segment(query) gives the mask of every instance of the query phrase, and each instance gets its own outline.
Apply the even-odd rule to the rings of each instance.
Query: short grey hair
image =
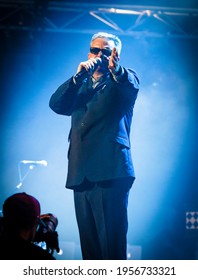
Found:
[[[120,55],[122,46],[122,43],[120,39],[115,35],[109,33],[103,32],[97,32],[99,33],[95,33],[92,37],[91,40],[91,44],[95,39],[100,38],[105,38],[110,41],[110,40],[113,41],[115,46],[117,50],[119,55]]]

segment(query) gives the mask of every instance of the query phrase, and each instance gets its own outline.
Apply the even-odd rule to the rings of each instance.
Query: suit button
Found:
[[[83,121],[81,124],[82,127],[86,125],[85,124]]]

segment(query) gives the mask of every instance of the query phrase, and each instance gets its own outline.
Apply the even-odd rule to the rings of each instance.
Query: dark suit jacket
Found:
[[[100,84],[94,90],[90,87],[91,79],[84,80],[83,83],[75,85],[72,78],[71,78],[61,85],[51,97],[49,106],[56,113],[63,115],[71,116],[71,129],[69,137],[70,143],[68,154],[68,170],[66,187],[75,189],[75,186],[80,185],[85,178],[94,182],[119,178],[126,177],[135,177],[131,154],[130,135],[130,129],[132,120],[133,110],[139,87],[139,81],[136,74],[133,70],[123,68],[125,73],[119,82],[115,81],[110,73],[104,76]]]

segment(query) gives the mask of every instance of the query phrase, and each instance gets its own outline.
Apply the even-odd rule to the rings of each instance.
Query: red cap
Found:
[[[36,220],[40,215],[40,204],[38,200],[34,197],[23,192],[24,193],[17,193],[11,196],[6,199],[3,205],[3,214],[5,221],[11,225],[15,226],[15,227],[28,229],[29,228],[34,224]]]

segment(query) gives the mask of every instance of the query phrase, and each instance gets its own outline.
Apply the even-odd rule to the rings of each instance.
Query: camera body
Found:
[[[58,220],[57,217],[50,213],[46,213],[48,214],[44,214],[40,215],[39,221],[39,225],[37,231],[38,234],[41,235],[41,239],[43,234],[44,236],[46,232],[53,232],[55,231],[58,224]]]
[[[41,242],[45,242],[46,246],[46,250],[50,253],[53,254],[55,249],[58,253],[60,251],[58,238],[58,234],[56,230],[56,228],[58,224],[58,220],[56,216],[50,213],[46,213],[48,214],[41,214],[38,220],[38,225],[35,236],[33,241],[37,246]],[[4,219],[0,212],[0,237],[3,233],[5,228],[4,225]],[[8,226],[7,231],[9,228],[9,233],[13,230],[9,227]]]
[[[52,255],[55,249],[58,253],[60,251],[58,239],[58,234],[56,230],[57,224],[58,226],[58,221],[57,217],[50,213],[46,213],[48,214],[41,214],[38,223],[38,227],[35,235],[34,240],[35,243],[44,242],[46,243],[46,247],[48,252],[51,252]]]

